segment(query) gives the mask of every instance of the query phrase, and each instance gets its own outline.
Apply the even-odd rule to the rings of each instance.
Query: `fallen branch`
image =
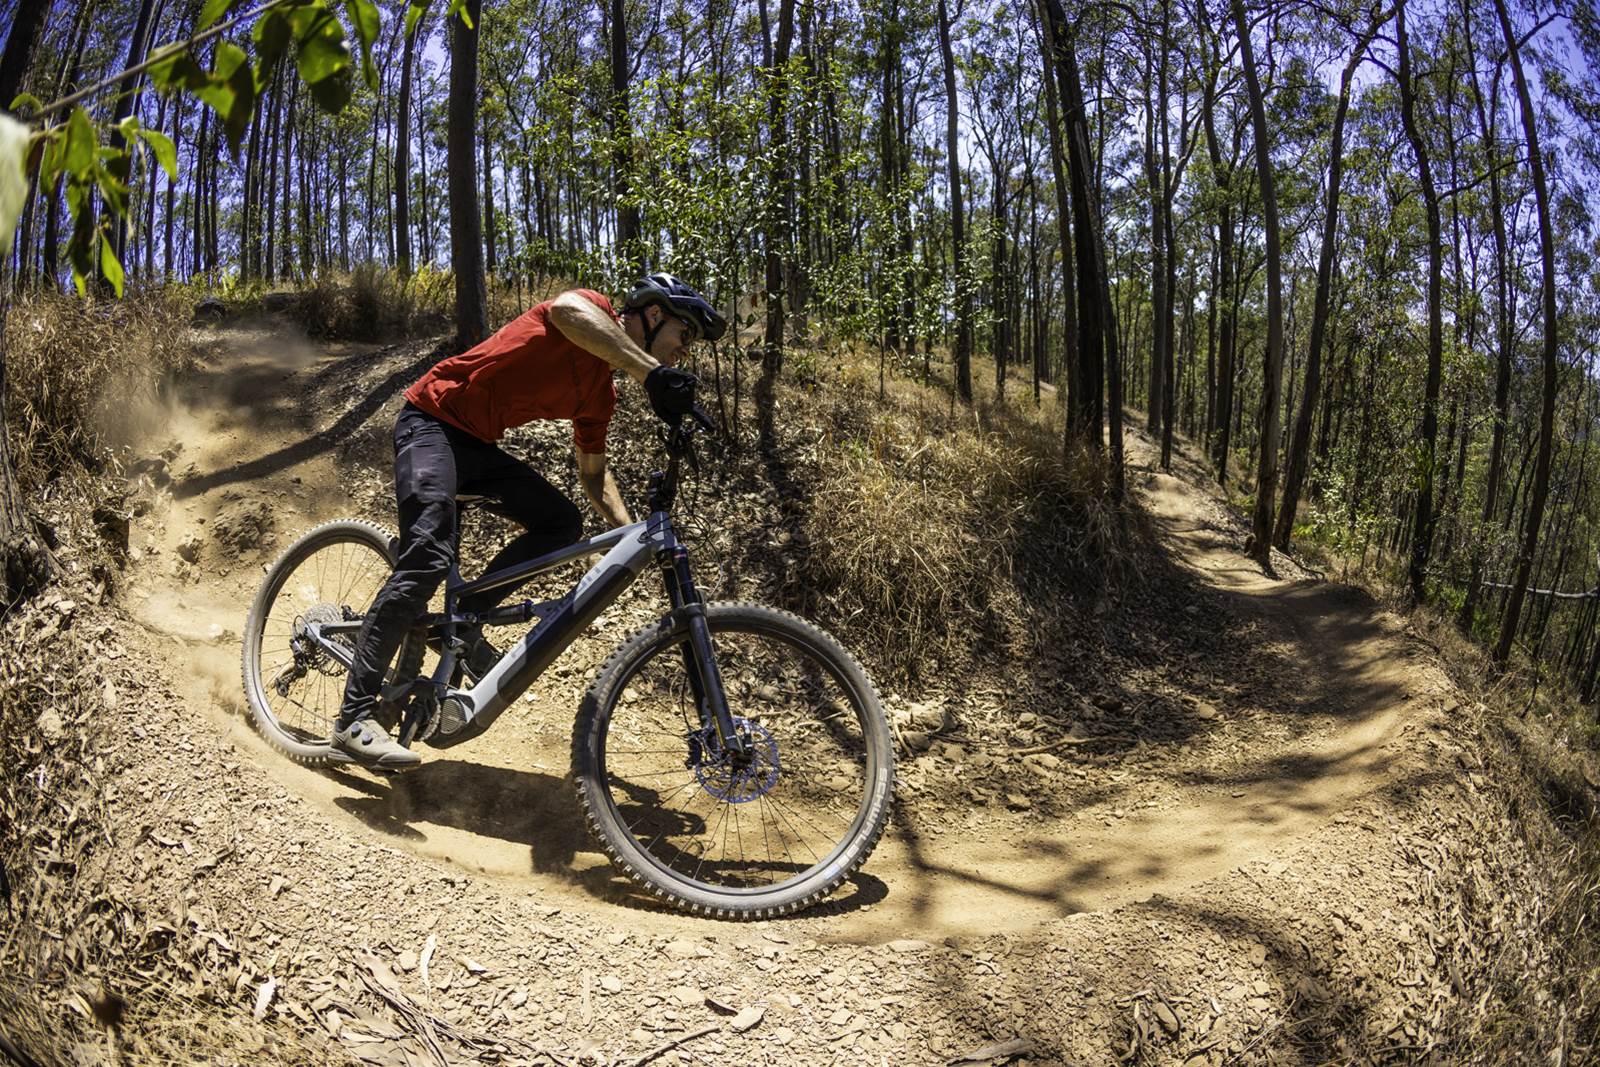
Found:
[[[673,1049],[696,1039],[721,1030],[719,1025],[713,1024],[696,1031],[685,1034],[666,1042],[633,1060],[629,1067],[640,1067]]]
[[[382,979],[364,972],[358,972],[363,984],[373,993],[390,1005],[410,1027],[438,1067],[448,1067],[449,1061],[440,1045],[431,1017],[419,1009],[406,997],[387,988]],[[373,965],[367,962],[369,968]]]
[[[1595,590],[1579,592],[1569,592],[1550,589],[1539,589],[1530,587],[1525,589],[1525,595],[1534,596],[1550,596],[1559,600],[1574,600],[1593,599],[1600,595],[1600,590]],[[1513,589],[1512,584],[1483,581],[1481,585],[1486,588],[1501,589]]]

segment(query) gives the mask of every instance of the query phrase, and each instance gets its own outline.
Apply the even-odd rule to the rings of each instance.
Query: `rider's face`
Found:
[[[677,364],[686,356],[689,346],[698,339],[698,330],[692,321],[670,313],[658,305],[651,305],[647,313],[653,312],[653,322],[664,322],[654,340],[650,353],[662,363],[669,366]]]

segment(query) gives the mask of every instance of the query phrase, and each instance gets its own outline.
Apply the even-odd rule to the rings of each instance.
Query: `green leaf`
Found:
[[[81,181],[86,179],[94,167],[97,142],[96,134],[87,114],[80,106],[73,110],[67,122],[63,152],[63,163],[68,172]]]
[[[69,212],[75,221],[79,220],[86,205],[88,184],[72,179],[67,186],[67,200]]]
[[[22,211],[29,187],[26,166],[31,147],[31,135],[27,126],[8,116],[0,115],[0,247],[9,250],[13,231]]]
[[[257,80],[244,51],[234,44],[223,42],[217,46],[214,69],[207,85],[195,94],[213,108],[222,120],[231,151],[237,153],[255,107],[257,91]]]
[[[410,0],[405,17],[405,32],[408,37],[413,34],[417,25],[426,13],[429,5],[429,0]]]
[[[174,51],[171,55],[160,59],[149,68],[152,83],[158,90],[165,91],[176,89],[196,91],[206,83],[207,76],[193,55],[185,51]]]
[[[344,27],[320,1],[295,9],[291,16],[297,46],[296,65],[303,80],[313,87],[319,82],[336,76],[350,65],[351,55],[345,42]]]
[[[157,160],[171,181],[177,182],[177,154],[174,142],[160,131],[151,129],[140,129],[139,134],[150,147]]]
[[[114,251],[110,241],[102,231],[100,238],[100,270],[104,277],[112,286],[118,298],[122,297],[123,293],[124,273],[123,268]]]
[[[39,182],[41,187],[52,186],[62,169],[61,148],[61,139],[58,133],[48,131],[40,135],[44,141],[44,148],[40,163]]]
[[[94,267],[94,245],[99,233],[93,215],[88,183],[74,178],[68,187],[68,202],[74,221],[74,229],[68,248],[75,286],[80,296],[86,295],[85,280]]]
[[[44,105],[37,97],[30,93],[22,92],[17,95],[9,106],[8,110],[19,114],[26,108],[36,112],[42,110]]]
[[[474,26],[473,21],[466,10],[467,0],[450,0],[447,17],[459,17],[461,21],[468,30],[472,30]]]
[[[311,84],[309,88],[314,99],[324,111],[335,114],[343,110],[351,98],[351,80],[347,71]]]
[[[96,169],[95,179],[108,210],[118,218],[127,215],[129,192],[126,178],[131,160],[129,151],[124,149],[120,151],[111,150],[108,154],[107,164]]]
[[[252,37],[256,43],[260,64],[263,69],[271,68],[284,53],[292,39],[293,31],[288,12],[281,7],[268,12],[258,19],[252,31]]]
[[[361,48],[363,76],[369,87],[375,92],[379,89],[378,72],[372,60],[372,50],[381,30],[381,18],[376,5],[369,0],[345,0],[347,14]]]
[[[201,12],[197,26],[197,30],[205,30],[222,18],[240,0],[207,0]]]

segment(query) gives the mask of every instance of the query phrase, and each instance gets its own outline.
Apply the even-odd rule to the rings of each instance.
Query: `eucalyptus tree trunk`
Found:
[[[206,191],[210,186],[205,180],[208,170],[209,133],[211,108],[202,106],[200,110],[200,127],[194,147],[192,176],[190,186],[190,216],[187,220],[190,241],[189,260],[191,278],[199,276],[204,268],[204,255],[206,243],[208,217]]]
[[[409,192],[412,80],[416,37],[422,26],[420,21],[411,32],[405,33],[401,61],[399,100],[397,104],[398,128],[396,133],[392,183],[393,187],[395,252],[398,269],[402,279],[410,278],[413,268],[413,262],[410,229],[410,213]]]
[[[123,69],[128,70],[142,62],[147,52],[153,24],[160,19],[155,8],[155,0],[141,0],[133,33],[129,43]],[[133,74],[122,77],[118,82],[115,103],[109,123],[113,128],[135,112],[143,75]],[[110,237],[113,249],[119,261],[124,259],[126,248],[127,222],[114,217],[108,207],[102,211],[102,223]],[[116,179],[126,184],[129,178],[129,164],[126,158],[114,157],[107,167]],[[121,134],[114,130],[109,140],[112,149],[121,149],[124,143]],[[21,5],[24,10],[32,6],[24,0]],[[7,98],[0,101],[0,106],[10,103]],[[108,284],[102,276],[101,283]]]
[[[293,150],[297,144],[301,149],[299,156],[303,160],[305,152],[301,139],[303,132],[297,129],[297,112],[300,89],[298,80],[285,75],[285,94],[288,100],[287,111],[283,121],[281,137],[282,157],[282,225],[280,237],[278,276],[286,280],[292,279],[294,267],[294,244],[293,237],[295,168],[296,156]],[[302,262],[302,270],[309,269],[309,262]]]
[[[177,180],[169,177],[165,187],[163,248],[163,281],[171,281],[173,277],[175,241],[176,193]],[[184,146],[185,121],[188,109],[186,100],[181,98],[174,103],[175,110],[173,127],[175,155],[181,159]]]
[[[21,0],[13,12],[12,26],[6,37],[4,49],[0,54],[0,110],[9,109],[13,100],[21,91],[23,80],[31,64],[37,43],[51,6],[47,3]]]
[[[485,114],[481,131],[483,236],[485,246],[487,275],[492,276],[497,273],[497,246],[494,207],[491,143],[491,133]]]
[[[266,213],[264,258],[262,264],[263,275],[269,282],[275,279],[275,268],[277,261],[277,183],[280,136],[282,119],[281,104],[282,85],[285,77],[286,62],[280,59],[276,66],[271,90],[264,103],[272,118],[262,146],[267,162],[267,178],[262,200]]]
[[[1045,0],[1056,89],[1064,112],[1068,180],[1073,218],[1073,252],[1077,267],[1079,355],[1074,422],[1083,441],[1098,450],[1103,447],[1104,395],[1107,374],[1106,357],[1110,312],[1105,281],[1105,260],[1090,153],[1082,81],[1061,0]],[[1120,492],[1122,476],[1119,463],[1115,474]]]
[[[1349,108],[1351,81],[1376,30],[1376,24],[1357,43],[1342,72],[1331,137],[1325,208],[1303,392],[1289,447],[1282,501],[1273,542],[1283,551],[1289,548],[1299,499],[1308,466],[1312,422],[1321,384],[1322,353],[1329,315],[1332,273],[1338,226],[1338,215],[1343,173],[1343,145],[1345,124]]]
[[[1489,176],[1491,229],[1495,258],[1496,288],[1496,378],[1490,454],[1478,537],[1474,539],[1472,565],[1457,624],[1465,631],[1472,630],[1481,590],[1486,548],[1482,542],[1483,531],[1492,525],[1502,481],[1511,376],[1512,326],[1508,247],[1497,141],[1498,99],[1488,108],[1477,76],[1472,11],[1463,4],[1464,39],[1468,50],[1468,86],[1473,96],[1480,136],[1483,167]]]
[[[1216,127],[1215,114],[1220,105],[1216,87],[1221,65],[1220,48],[1214,45],[1207,57],[1208,71],[1202,94],[1202,121],[1214,180],[1217,185],[1217,279],[1211,300],[1217,320],[1214,399],[1207,419],[1215,436],[1209,443],[1220,486],[1226,487],[1235,392],[1234,337],[1236,318],[1232,296],[1235,286],[1235,261],[1232,181],[1237,153],[1225,161]],[[1206,3],[1202,0],[1195,5],[1203,36],[1210,37]]]
[[[45,214],[42,251],[43,269],[53,289],[59,285],[59,235],[63,176],[58,176],[44,197]],[[64,76],[58,83],[58,98],[76,91],[82,71],[83,55],[87,38],[97,4],[92,0],[81,8],[74,33],[70,63],[63,68]]]
[[[1076,284],[1072,250],[1074,246],[1071,223],[1070,196],[1057,96],[1057,83],[1052,56],[1053,48],[1047,45],[1042,51],[1052,174],[1055,190],[1058,235],[1062,260],[1063,348],[1059,386],[1062,391],[1065,413],[1064,448],[1069,448],[1083,431],[1078,424],[1077,381],[1080,359],[1076,298]],[[1039,16],[1042,40],[1050,41],[1049,16],[1043,9],[1044,0],[1040,0]],[[954,123],[952,114],[952,141]]]
[[[882,36],[877,49],[879,92],[877,124],[881,190],[891,218],[897,221],[900,213],[895,205],[901,191],[899,156],[902,150],[897,120],[899,85],[896,75],[900,62],[901,27],[898,0],[889,0],[881,14]],[[885,312],[882,343],[898,352],[903,350],[905,327],[898,301],[901,284],[900,265],[885,254],[886,261],[878,272],[881,306]]]
[[[609,111],[614,145],[613,159],[613,188],[617,209],[617,242],[618,264],[624,273],[637,273],[642,265],[639,243],[640,219],[638,208],[631,203],[632,134],[629,101],[629,63],[624,0],[611,0],[609,20],[610,30],[609,47],[612,99]]]
[[[991,250],[991,306],[996,310],[991,336],[994,363],[997,404],[1005,404],[1005,377],[1011,353],[1012,342],[1007,311],[1009,300],[1009,289],[1006,262],[1007,249],[1005,183],[1008,176],[1003,173],[998,152],[992,161],[991,217],[994,234]]]
[[[1515,635],[1534,559],[1549,488],[1557,380],[1557,312],[1554,246],[1547,179],[1539,139],[1536,117],[1521,57],[1521,46],[1512,25],[1504,0],[1493,0],[1507,50],[1516,89],[1527,148],[1529,170],[1534,190],[1541,252],[1543,337],[1542,352],[1543,381],[1540,429],[1532,488],[1514,577],[1493,658],[1498,665],[1507,662]]]
[[[958,395],[966,404],[972,401],[971,361],[973,338],[973,298],[965,284],[966,224],[959,163],[958,104],[955,68],[946,0],[937,0],[938,26],[946,104],[946,133],[947,167],[950,194],[953,272],[958,295],[954,360],[955,382]],[[1052,90],[1050,116],[1052,138],[1056,136],[1054,98]],[[1057,166],[1057,187],[1061,196],[1066,195],[1059,174],[1059,153],[1053,159]]]
[[[1283,359],[1283,324],[1280,228],[1267,122],[1243,0],[1232,0],[1233,17],[1240,41],[1240,51],[1254,134],[1254,145],[1263,209],[1267,275],[1267,340],[1264,360],[1261,405],[1262,418],[1254,512],[1252,556],[1269,571],[1280,430],[1279,393]]]
[[[1192,146],[1188,143],[1191,133],[1187,111],[1187,88],[1181,86],[1183,114],[1179,140],[1179,158],[1174,166],[1171,142],[1169,99],[1171,54],[1171,36],[1164,32],[1161,36],[1161,58],[1157,70],[1158,123],[1160,168],[1160,198],[1166,269],[1162,307],[1164,320],[1161,331],[1164,342],[1162,348],[1163,379],[1167,386],[1163,400],[1161,444],[1161,465],[1163,470],[1170,470],[1179,375],[1176,365],[1176,317],[1178,253],[1174,218],[1176,190],[1181,183]],[[1161,0],[1161,21],[1164,26],[1171,22],[1170,0]],[[1185,341],[1190,340],[1185,326]]]
[[[1402,122],[1417,161],[1418,175],[1425,207],[1428,238],[1428,281],[1427,285],[1428,357],[1422,424],[1422,437],[1408,572],[1408,590],[1411,603],[1421,603],[1425,598],[1426,569],[1430,558],[1434,528],[1433,499],[1434,460],[1438,425],[1438,404],[1442,375],[1442,228],[1439,200],[1433,177],[1430,157],[1415,116],[1415,88],[1412,76],[1405,4],[1403,0],[1395,7]]]
[[[451,236],[451,260],[455,281],[456,342],[466,348],[482,340],[487,332],[486,289],[479,208],[475,150],[478,50],[481,25],[481,0],[467,0],[462,11],[472,22],[470,29],[460,16],[450,21],[450,53],[449,124],[447,132],[448,182]]]
[[[782,364],[784,325],[785,256],[789,247],[789,228],[785,206],[788,202],[787,80],[785,74],[792,44],[794,20],[794,0],[781,0],[776,41],[772,56],[768,93],[769,142],[771,157],[766,229],[765,278],[767,309],[764,343],[764,380],[770,388]]]
[[[1150,350],[1146,429],[1154,437],[1160,433],[1162,416],[1165,408],[1166,374],[1166,339],[1167,267],[1166,258],[1169,252],[1165,245],[1167,233],[1162,214],[1165,205],[1163,169],[1158,159],[1157,111],[1165,108],[1165,99],[1151,100],[1155,89],[1155,69],[1157,62],[1146,38],[1145,135],[1144,152],[1151,210],[1150,261],[1152,318],[1152,342]]]

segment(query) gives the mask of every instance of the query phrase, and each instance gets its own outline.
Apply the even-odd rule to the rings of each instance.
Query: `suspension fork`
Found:
[[[704,603],[695,586],[690,572],[687,548],[675,544],[659,553],[659,558],[673,611],[674,621],[686,626],[689,639],[680,650],[702,725],[714,725],[723,751],[730,754],[737,765],[748,759],[748,745],[735,728],[727,700],[705,616]]]

